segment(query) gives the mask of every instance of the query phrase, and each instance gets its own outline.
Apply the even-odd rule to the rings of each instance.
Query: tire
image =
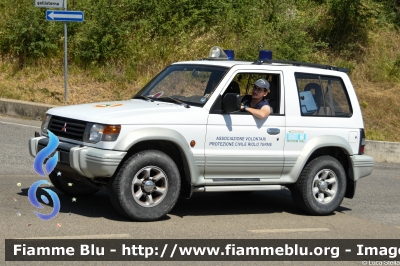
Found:
[[[62,173],[59,177],[56,170],[51,173],[50,173],[49,177],[53,185],[59,190],[65,194],[73,196],[88,196],[94,194],[99,191],[99,190],[89,186],[85,184],[68,177],[62,175]],[[72,184],[72,186],[69,185]]]
[[[173,160],[163,152],[154,150],[140,152],[134,155],[127,160],[121,168],[110,185],[110,199],[115,208],[121,213],[130,219],[137,221],[153,221],[161,218],[171,211],[177,201],[180,194],[181,182],[179,171]]]
[[[294,185],[291,191],[293,201],[299,208],[308,213],[314,215],[328,215],[335,211],[340,205],[344,197],[346,189],[346,175],[342,166],[338,160],[330,156],[322,156],[314,159],[306,165],[297,181]]]

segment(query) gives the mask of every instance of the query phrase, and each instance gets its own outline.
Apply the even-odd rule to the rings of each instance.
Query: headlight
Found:
[[[121,125],[108,125],[98,124],[88,123],[86,127],[83,139],[84,142],[87,142],[96,143],[100,141],[113,141],[117,140],[118,137],[121,130]]]
[[[42,134],[47,134],[47,130],[49,122],[51,118],[51,115],[45,115],[43,118],[42,122],[41,129]]]

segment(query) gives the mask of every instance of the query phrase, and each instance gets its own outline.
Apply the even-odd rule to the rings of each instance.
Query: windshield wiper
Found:
[[[154,102],[154,100],[146,96],[142,95],[137,95],[133,98],[136,99],[144,99],[151,102]]]
[[[190,108],[190,105],[183,102],[175,98],[167,96],[160,98],[157,99],[166,99],[164,98],[172,100],[180,104],[186,108]]]

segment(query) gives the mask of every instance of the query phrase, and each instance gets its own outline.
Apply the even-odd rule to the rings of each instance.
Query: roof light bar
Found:
[[[258,60],[272,60],[272,51],[268,50],[260,50],[259,52],[259,56]]]
[[[227,55],[222,48],[218,47],[219,46],[216,46],[212,47],[209,53],[209,59],[228,59],[228,57]]]
[[[235,50],[224,50],[224,51],[228,57],[228,60],[235,60],[234,51]]]

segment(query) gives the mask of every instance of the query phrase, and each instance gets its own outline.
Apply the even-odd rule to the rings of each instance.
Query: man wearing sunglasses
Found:
[[[269,103],[265,98],[268,93],[270,85],[268,81],[264,79],[259,79],[253,84],[252,95],[248,95],[243,98],[242,102],[241,111],[245,111],[250,113],[254,116],[258,118],[263,119],[269,115],[271,111]]]

